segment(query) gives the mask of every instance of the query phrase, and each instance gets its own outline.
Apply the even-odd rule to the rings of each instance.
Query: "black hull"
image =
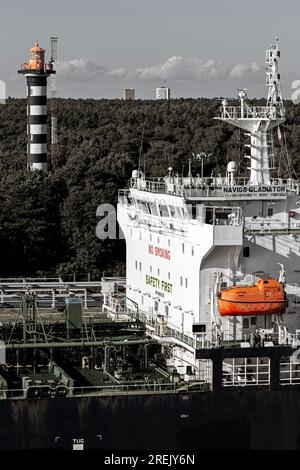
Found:
[[[84,439],[84,449],[129,450],[186,450],[209,449],[300,449],[300,390],[269,391],[246,390],[234,391],[163,395],[146,395],[103,397],[73,398],[42,400],[20,400],[16,401],[0,400],[0,449],[73,449],[73,439]]]

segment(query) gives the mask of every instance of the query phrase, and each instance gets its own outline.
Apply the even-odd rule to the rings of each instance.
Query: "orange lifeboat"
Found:
[[[286,296],[283,286],[280,282],[272,278],[267,279],[260,279],[255,285],[245,286],[237,286],[223,290],[219,294],[219,311],[221,316],[236,316],[259,315],[268,315],[283,312],[287,306],[288,302]]]

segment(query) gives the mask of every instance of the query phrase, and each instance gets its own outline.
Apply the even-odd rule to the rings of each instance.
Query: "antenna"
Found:
[[[268,91],[267,106],[274,107],[276,114],[280,117],[284,117],[284,111],[283,100],[281,90],[280,77],[278,64],[280,56],[279,43],[278,37],[277,36],[275,47],[273,44],[270,49],[266,51],[266,84],[268,87]]]
[[[145,122],[144,120],[142,131],[141,141],[140,145],[139,154],[138,169],[140,175],[140,173],[141,161],[143,149],[144,132],[145,128]],[[145,158],[144,160],[144,175],[145,173]]]
[[[57,85],[56,74],[51,75],[51,159],[52,167],[55,168],[57,163],[57,114],[58,110],[57,91]],[[57,45],[58,37],[51,37],[51,62],[55,70],[57,63]]]

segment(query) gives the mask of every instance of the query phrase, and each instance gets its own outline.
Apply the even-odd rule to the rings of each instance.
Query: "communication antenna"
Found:
[[[145,121],[143,124],[141,140],[140,144],[139,155],[138,168],[139,174],[140,176],[141,163],[143,148],[144,135],[145,125]],[[146,163],[144,158],[144,166],[143,168],[144,172],[144,176],[145,174],[145,165]]]
[[[57,163],[57,114],[58,110],[57,91],[57,83],[56,74],[51,75],[51,159],[52,167],[55,168]],[[57,47],[58,37],[51,37],[51,62],[55,70],[57,63]]]

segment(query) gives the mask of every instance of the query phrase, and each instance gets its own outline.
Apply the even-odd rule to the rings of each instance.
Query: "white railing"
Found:
[[[242,118],[249,119],[275,119],[279,117],[283,118],[284,114],[281,110],[273,106],[272,107],[264,106],[252,106],[244,105],[243,107],[239,106],[228,106],[221,108],[221,119],[238,119]]]
[[[246,362],[249,360],[246,358],[240,358],[238,359],[232,358],[230,363],[223,361],[223,386],[226,387],[249,386],[268,386],[270,383],[270,358],[265,358],[265,363],[261,364],[260,362],[262,358],[261,357],[251,358],[251,364]]]
[[[272,233],[273,232],[287,232],[300,230],[300,222],[293,221],[289,220],[288,222],[282,221],[278,219],[262,219],[256,220],[257,219],[248,220],[250,219],[244,221],[244,227],[246,232]]]
[[[280,384],[283,385],[293,385],[300,384],[300,362],[298,361],[293,361],[293,357],[292,356],[290,357],[285,359],[281,361],[280,366]]]
[[[227,188],[232,186],[228,177],[216,176],[218,177],[200,177],[199,175],[195,177],[190,177],[168,176],[163,178],[131,179],[131,186],[132,188],[153,193],[164,194],[171,194],[184,197],[200,197],[211,196],[219,194],[223,192],[223,188]],[[299,183],[291,178],[287,179],[279,178],[272,178],[269,185],[283,188],[283,191],[297,191],[299,187]],[[240,186],[244,191],[244,187],[259,188],[259,186],[250,185],[249,177],[238,177],[234,179],[234,187]],[[124,199],[124,192],[119,192],[119,196]]]

